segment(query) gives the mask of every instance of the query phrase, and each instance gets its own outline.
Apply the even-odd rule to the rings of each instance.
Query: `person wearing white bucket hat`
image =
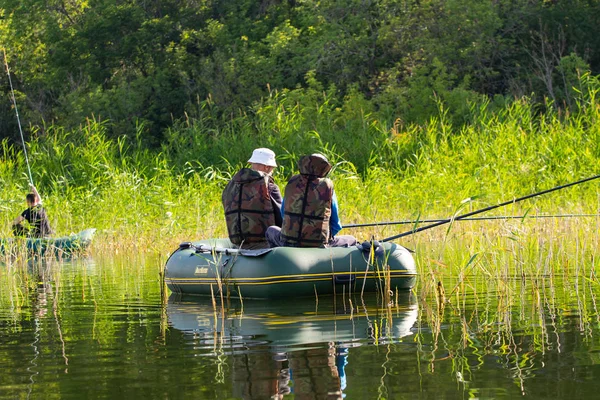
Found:
[[[252,164],[252,168],[258,170],[263,170],[265,166],[271,168],[267,171],[262,171],[264,172],[271,173],[273,169],[277,166],[275,159],[275,153],[271,150],[267,148],[258,148],[253,151],[251,158],[247,162]]]
[[[267,148],[256,148],[247,162],[251,164],[251,168],[243,168],[234,175],[227,185],[222,194],[222,201],[224,209],[229,237],[232,243],[244,249],[257,249],[269,247],[265,234],[268,227],[273,225],[281,227],[282,223],[282,216],[281,212],[282,196],[279,188],[275,183],[271,175],[277,165],[274,152]]]

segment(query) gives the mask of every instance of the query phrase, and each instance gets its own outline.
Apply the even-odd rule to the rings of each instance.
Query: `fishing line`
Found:
[[[577,181],[562,185],[536,193],[531,194],[495,205],[486,207],[485,208],[447,219],[428,225],[395,235],[381,240],[381,242],[386,242],[406,236],[452,222],[456,220],[461,220],[477,214],[511,204],[514,204],[521,201],[535,197],[572,186],[583,183],[600,178],[600,174]]]
[[[553,218],[562,218],[585,217],[599,217],[600,214],[558,214],[554,215],[532,215],[510,216],[499,216],[481,217],[463,218],[458,221],[481,221],[488,220],[521,219],[530,219]],[[440,219],[407,220],[399,221],[379,222],[375,223],[353,224],[343,225],[344,229],[350,228],[365,227],[383,226],[408,224],[431,223],[445,221],[446,219],[438,218]]]
[[[27,167],[28,171],[30,184],[33,186],[33,180],[27,152],[24,137],[16,100],[15,94],[10,73],[9,65],[8,64],[5,49],[3,48],[4,61],[8,77],[10,87],[11,91],[12,100],[17,118],[18,126],[22,143]]]

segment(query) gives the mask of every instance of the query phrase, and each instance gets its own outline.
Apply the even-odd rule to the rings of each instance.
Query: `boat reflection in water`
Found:
[[[221,307],[219,297],[214,306],[212,300],[171,295],[167,307],[169,325],[182,332],[190,339],[195,355],[211,356],[223,360],[221,379],[225,379],[226,371],[231,368],[234,396],[244,398],[279,398],[289,393],[302,397],[306,395],[312,398],[345,398],[346,378],[345,370],[352,348],[372,344],[377,345],[396,342],[411,334],[417,318],[417,306],[409,293],[399,293],[400,297],[390,308],[379,305],[375,294],[364,299],[338,295],[313,299],[294,299],[282,301],[256,301],[231,299],[229,306]]]

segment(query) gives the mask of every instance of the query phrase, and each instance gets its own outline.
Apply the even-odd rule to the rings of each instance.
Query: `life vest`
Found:
[[[267,248],[268,243],[265,237],[265,233],[268,227],[275,224],[274,212],[268,187],[270,177],[265,173],[246,168],[242,168],[228,183],[222,194],[222,201],[224,209],[229,237],[232,243],[245,249]]]
[[[41,204],[36,205],[24,211],[21,215],[25,218],[30,225],[30,230],[28,236],[34,238],[41,238],[50,236],[53,232],[50,226],[48,218],[45,210]]]
[[[322,247],[329,242],[330,230],[329,222],[332,210],[333,184],[331,180],[325,177],[332,167],[330,163],[321,155],[314,154],[300,158],[298,165],[300,174],[294,176],[289,180],[284,192],[284,212],[281,236],[285,246],[300,247]]]

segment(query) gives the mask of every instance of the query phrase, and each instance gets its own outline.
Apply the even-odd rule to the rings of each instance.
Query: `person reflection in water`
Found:
[[[346,347],[342,347],[336,346],[333,342],[329,342],[328,357],[328,363],[330,367],[331,373],[333,377],[338,379],[339,385],[339,390],[336,394],[341,398],[345,397],[344,391],[346,387],[346,380],[345,367],[347,364],[347,360],[348,350]]]
[[[292,392],[297,399],[341,399],[345,397],[343,391],[346,387],[346,380],[344,368],[346,364],[346,352],[340,352],[336,346],[331,342],[327,348],[309,349],[304,351],[289,353],[289,361]]]
[[[239,354],[234,356],[233,365],[234,397],[248,399],[280,399],[291,392],[289,384],[290,379],[290,375],[286,353],[253,352],[246,354]]]
[[[299,351],[287,352],[262,353],[256,352],[235,355],[233,363],[234,397],[248,399],[283,399],[290,395],[297,399],[341,399],[345,397],[346,380],[345,369],[348,353],[347,349],[330,342],[328,348],[318,348]]]

